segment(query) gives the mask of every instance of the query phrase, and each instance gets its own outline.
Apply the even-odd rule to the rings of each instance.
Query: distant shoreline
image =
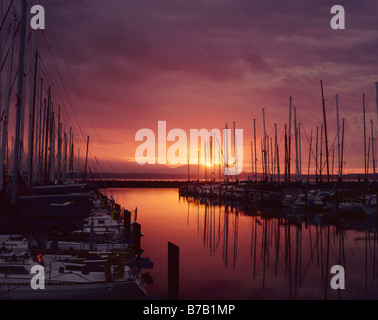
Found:
[[[91,181],[91,183],[95,185],[95,187],[99,189],[108,188],[108,189],[113,188],[175,188],[179,188],[188,181],[168,181],[150,180],[152,181],[146,180],[104,180],[102,181]]]
[[[188,183],[188,180],[141,180],[134,180],[108,179],[106,180],[88,180],[95,188],[100,189],[128,188],[171,188],[178,189]],[[369,183],[361,181],[362,182],[354,181],[343,181],[342,184],[344,188],[362,188],[364,189],[369,187],[375,190],[377,188],[377,184],[371,181]],[[328,183],[324,182],[318,184],[319,187],[335,188],[338,184],[340,188],[340,185],[337,181],[333,181]],[[282,183],[288,187],[299,187],[298,182],[292,182],[288,184]],[[307,181],[303,181],[301,185],[303,186],[307,185]],[[191,180],[190,183],[199,183],[195,180]],[[277,186],[275,183],[264,186]],[[200,183],[205,184],[205,181],[200,181]],[[214,181],[215,183],[219,183],[219,181]],[[313,181],[312,184],[314,186]]]

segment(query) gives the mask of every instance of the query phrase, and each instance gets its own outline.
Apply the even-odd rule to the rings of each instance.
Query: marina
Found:
[[[224,20],[223,14],[211,21],[206,42],[194,41],[204,31],[182,31],[196,14],[181,19],[183,12],[173,14],[146,7],[138,8],[153,27],[137,32],[123,22],[142,28],[128,16],[118,16],[122,10],[109,4],[111,17],[98,2],[86,8],[105,16],[100,28],[112,25],[110,34],[100,29],[93,29],[94,39],[81,29],[83,37],[78,40],[70,25],[83,27],[83,16],[90,20],[95,16],[76,8],[80,14],[66,25],[69,36],[59,28],[57,32],[67,43],[63,51],[51,26],[35,18],[31,0],[0,0],[0,300],[136,300],[140,301],[223,300],[378,300],[378,187],[376,165],[378,106],[378,83],[372,80],[376,75],[360,76],[362,85],[345,86],[328,75],[323,63],[294,81],[285,70],[281,76],[284,87],[277,89],[276,74],[267,67],[270,63],[280,71],[288,63],[254,55],[244,38],[237,41],[242,44],[236,54],[235,31],[209,42],[223,33],[214,26]],[[56,2],[39,5],[41,17],[50,12],[44,6],[52,8],[52,21],[62,19]],[[147,302],[146,314],[182,312],[175,307],[159,307]],[[212,306],[214,313],[232,312],[234,305]],[[203,1],[211,14],[224,5]],[[269,91],[256,77],[271,76]],[[132,15],[129,0],[118,5]],[[289,41],[286,34],[276,39],[278,43]],[[81,6],[83,2],[71,2],[69,7]],[[126,45],[113,49],[111,43]],[[179,32],[170,38],[168,30]],[[154,52],[156,38],[160,48]],[[192,52],[193,43],[201,46]],[[109,157],[103,145],[112,151]],[[118,36],[121,29],[127,36]],[[294,65],[291,70],[303,70]]]
[[[377,285],[377,219],[343,219],[338,222],[324,220],[322,211],[299,214],[290,209],[273,206],[254,207],[239,201],[228,201],[221,203],[199,196],[179,196],[177,189],[144,189],[110,189],[109,192],[123,204],[127,203],[132,206],[138,203],[138,210],[145,212],[138,217],[148,237],[143,238],[144,253],[154,261],[154,268],[151,272],[155,282],[147,288],[147,298],[154,299],[166,296],[168,282],[166,241],[171,241],[180,247],[180,295],[182,299],[217,300],[335,300],[366,299],[376,300],[378,296]],[[330,285],[332,274],[328,271],[332,265],[341,265],[345,267],[346,290],[333,290]]]

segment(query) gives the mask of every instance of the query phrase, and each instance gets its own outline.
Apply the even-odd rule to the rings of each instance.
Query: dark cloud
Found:
[[[262,106],[270,106],[271,122],[283,123],[282,115],[290,95],[294,96],[303,120],[312,126],[321,122],[320,78],[324,80],[328,107],[331,111],[334,94],[339,93],[345,102],[343,109],[353,117],[362,92],[368,90],[378,76],[376,67],[378,63],[378,19],[378,3],[374,1],[338,1],[346,10],[346,30],[335,31],[330,28],[330,8],[336,3],[326,0],[259,1],[243,0],[115,0],[107,1],[85,0],[77,1],[43,0],[47,17],[46,37],[67,85],[67,89],[77,104],[81,105],[65,65],[70,69],[90,112],[94,123],[99,129],[116,128],[126,133],[113,139],[132,140],[136,130],[155,123],[161,116],[178,126],[199,127],[239,119],[243,125],[250,125],[245,118],[260,112]],[[42,36],[38,36],[38,43],[45,57],[46,69],[56,69]],[[52,76],[58,86],[60,81],[56,74]],[[81,115],[87,114],[77,107],[77,112]]]

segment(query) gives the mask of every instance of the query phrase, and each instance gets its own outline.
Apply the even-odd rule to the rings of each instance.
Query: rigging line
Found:
[[[8,38],[10,37],[11,31],[11,24],[9,24],[8,27],[6,34],[5,41],[3,41],[3,48],[1,49],[0,58],[2,58],[6,47],[6,45],[8,42]],[[7,53],[1,66],[1,71],[2,71],[5,64],[7,60],[8,55],[10,50],[8,46],[8,48]],[[1,63],[1,59],[0,61]]]
[[[75,112],[73,106],[72,102],[69,96],[65,85],[64,84],[61,74],[58,67],[54,56],[50,46],[48,43],[47,39],[44,32],[42,32],[43,36],[44,39],[46,43],[51,56],[53,60],[54,64],[63,88],[67,97],[68,101],[73,113],[75,119],[77,123],[81,133],[82,138],[83,138],[84,140],[85,136],[82,130],[79,122]]]
[[[60,46],[55,36],[55,34],[52,28],[51,27],[51,32],[61,55],[64,63],[69,74],[72,80],[79,97],[85,110],[92,125],[96,135],[102,147],[106,157],[113,172],[114,170],[108,158],[108,156],[106,152],[102,142],[97,131],[96,126],[95,126],[89,113],[86,105],[79,90],[75,80],[73,76],[72,75],[71,71],[67,64],[66,59],[65,59]]]
[[[0,31],[1,33],[4,24],[6,20],[6,19],[11,7],[13,7],[13,4],[14,0],[12,0],[8,8],[6,13],[3,18],[2,23],[0,27]]]
[[[53,82],[50,77],[49,75],[48,78],[50,81],[50,87],[52,91],[52,93],[55,93],[61,99],[63,107],[67,114],[68,114],[68,111],[66,109],[65,105],[64,100],[60,91],[60,90],[57,91],[56,87],[51,85]],[[81,129],[80,125],[76,117],[76,114],[74,113],[76,119],[80,130],[74,129],[75,127],[74,123],[70,120],[66,120],[70,123],[71,123],[71,126],[75,131],[80,138],[80,133],[77,131],[81,131],[81,135],[84,141],[84,136]],[[53,102],[59,105],[55,99],[53,95],[52,96],[52,102]],[[68,97],[67,91],[66,93],[67,97]],[[67,119],[70,119],[70,117],[67,117]],[[72,109],[72,104],[71,107]]]

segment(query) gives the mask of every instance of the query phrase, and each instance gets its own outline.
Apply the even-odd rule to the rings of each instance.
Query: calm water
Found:
[[[148,270],[154,279],[153,285],[148,286],[148,294],[150,298],[167,297],[167,242],[172,242],[180,247],[180,296],[187,299],[324,299],[326,294],[327,299],[378,299],[377,238],[375,224],[351,222],[346,223],[341,232],[335,226],[324,224],[320,215],[310,215],[307,221],[298,222],[297,216],[282,212],[277,209],[260,211],[206,203],[192,198],[180,198],[177,189],[112,189],[105,192],[113,195],[116,201],[127,209],[138,208],[138,220],[145,235],[142,239],[143,257],[150,257],[154,264],[154,269]],[[333,265],[342,265],[345,269],[345,290],[333,290],[329,284],[333,275],[329,271]],[[327,280],[327,289],[325,293],[324,285]]]

